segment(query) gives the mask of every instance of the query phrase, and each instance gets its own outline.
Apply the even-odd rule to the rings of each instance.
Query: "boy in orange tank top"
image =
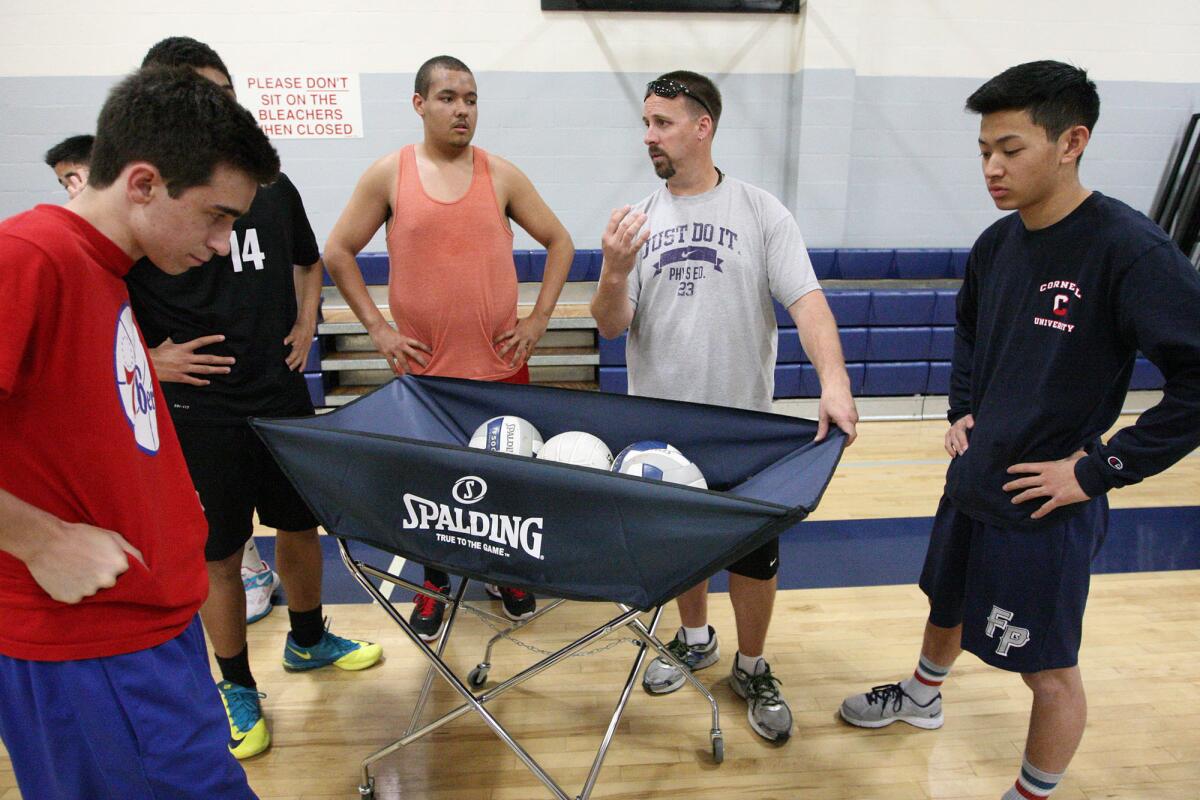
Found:
[[[424,140],[378,159],[364,174],[326,243],[325,266],[342,294],[396,374],[413,373],[521,383],[529,382],[528,359],[547,327],[573,259],[574,249],[570,236],[525,175],[508,161],[470,145],[477,122],[477,87],[471,70],[457,58],[439,55],[425,62],[417,72],[412,104],[423,122]],[[531,315],[517,320],[517,286],[510,219],[546,248],[547,257],[541,290]],[[397,328],[393,329],[370,297],[355,258],[385,223],[389,262],[389,306]],[[410,622],[426,642],[436,639],[442,627],[444,605],[418,595]],[[533,596],[518,590],[489,588],[489,592],[500,595],[509,618],[525,619],[536,610]],[[448,575],[427,567],[424,580],[428,587],[448,592]]]

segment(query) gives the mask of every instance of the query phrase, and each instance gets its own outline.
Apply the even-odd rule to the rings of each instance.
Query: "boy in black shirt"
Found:
[[[234,223],[229,252],[175,281],[142,261],[127,276],[134,314],[146,338],[190,472],[210,526],[206,553],[211,593],[200,611],[223,677],[218,685],[230,724],[229,750],[240,760],[264,751],[271,742],[249,665],[246,638],[246,598],[240,572],[244,544],[251,537],[255,510],[262,524],[277,529],[276,558],[287,597],[291,630],[283,647],[283,667],[291,672],[333,665],[344,670],[360,670],[375,664],[382,654],[378,644],[338,637],[325,628],[321,599],[322,555],[314,517],[247,423],[249,416],[294,416],[314,413],[301,370],[315,329],[322,269],[319,250],[296,188],[282,172],[274,183],[259,189],[248,212]],[[189,67],[232,93],[230,74],[218,55],[205,44],[186,37],[170,37],[151,47],[143,63]]]
[[[946,450],[952,457],[920,584],[932,604],[918,667],[912,678],[845,699],[840,715],[851,724],[875,728],[901,720],[926,730],[942,726],[940,686],[962,648],[993,666],[1020,673],[1034,695],[1023,768],[1003,800],[1046,798],[1062,778],[1084,732],[1086,701],[1077,662],[1092,559],[1103,541],[1109,516],[1105,492],[1156,475],[1200,444],[1200,276],[1171,240],[1142,213],[1080,185],[1077,167],[1099,114],[1099,97],[1083,69],[1044,60],[1014,67],[984,84],[966,101],[968,110],[982,115],[979,142],[987,188],[998,208],[1015,211],[986,230],[972,249],[958,303]],[[1163,400],[1104,444],[1100,438],[1119,416],[1138,349],[1166,376]]]

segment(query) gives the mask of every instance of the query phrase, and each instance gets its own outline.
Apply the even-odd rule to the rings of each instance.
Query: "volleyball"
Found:
[[[480,425],[475,431],[469,443],[470,448],[482,449],[498,452],[531,457],[536,456],[543,445],[542,437],[535,427],[525,419],[514,416],[498,416],[490,419]]]
[[[612,470],[624,474],[653,479],[699,488],[707,489],[707,482],[698,467],[684,456],[678,449],[667,443],[653,440],[644,440],[630,445],[623,449],[614,461]]]
[[[538,456],[539,458],[563,463],[605,470],[609,470],[613,462],[612,453],[605,443],[597,437],[584,431],[568,431],[553,436],[544,443]]]

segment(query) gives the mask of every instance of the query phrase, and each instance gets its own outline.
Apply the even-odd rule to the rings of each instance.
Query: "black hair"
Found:
[[[1043,60],[1013,66],[987,81],[967,98],[966,110],[983,115],[1001,111],[1022,110],[1027,111],[1033,122],[1044,129],[1049,139],[1055,140],[1066,130],[1079,124],[1092,131],[1098,119],[1100,102],[1095,83],[1089,79],[1085,70],[1062,62]]]
[[[151,47],[144,57],[141,66],[146,67],[154,65],[158,66],[200,68],[213,68],[219,71],[232,83],[231,75],[220,56],[210,46],[191,37],[176,36],[163,39]]]
[[[452,71],[463,72],[473,75],[469,67],[462,61],[452,56],[446,55],[440,55],[429,59],[421,65],[416,74],[414,82],[414,91],[423,98],[427,96],[432,80],[433,71],[438,68],[442,68]]]
[[[693,109],[702,113],[707,113],[712,118],[714,133],[717,128],[722,111],[722,99],[718,89],[711,79],[698,73],[685,70],[677,70],[660,75],[657,81],[674,81],[685,85],[689,94],[685,94]]]
[[[100,190],[112,184],[127,165],[136,161],[148,161],[160,171],[170,196],[176,197],[186,189],[208,183],[217,166],[223,164],[248,175],[259,184],[271,183],[279,173],[279,157],[251,113],[215,84],[186,67],[148,67],[131,74],[112,89],[100,113],[91,159],[89,185]]]
[[[63,162],[81,164],[86,165],[90,163],[92,149],[95,137],[89,134],[83,134],[69,137],[51,148],[45,153],[44,160],[47,165],[51,167]]]

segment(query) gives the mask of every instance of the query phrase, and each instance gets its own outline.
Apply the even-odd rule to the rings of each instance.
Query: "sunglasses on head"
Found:
[[[714,114],[706,102],[695,94],[683,83],[675,80],[665,79],[658,79],[647,83],[645,98],[652,94],[667,98],[673,98],[680,94],[686,95],[701,105],[711,118]]]

